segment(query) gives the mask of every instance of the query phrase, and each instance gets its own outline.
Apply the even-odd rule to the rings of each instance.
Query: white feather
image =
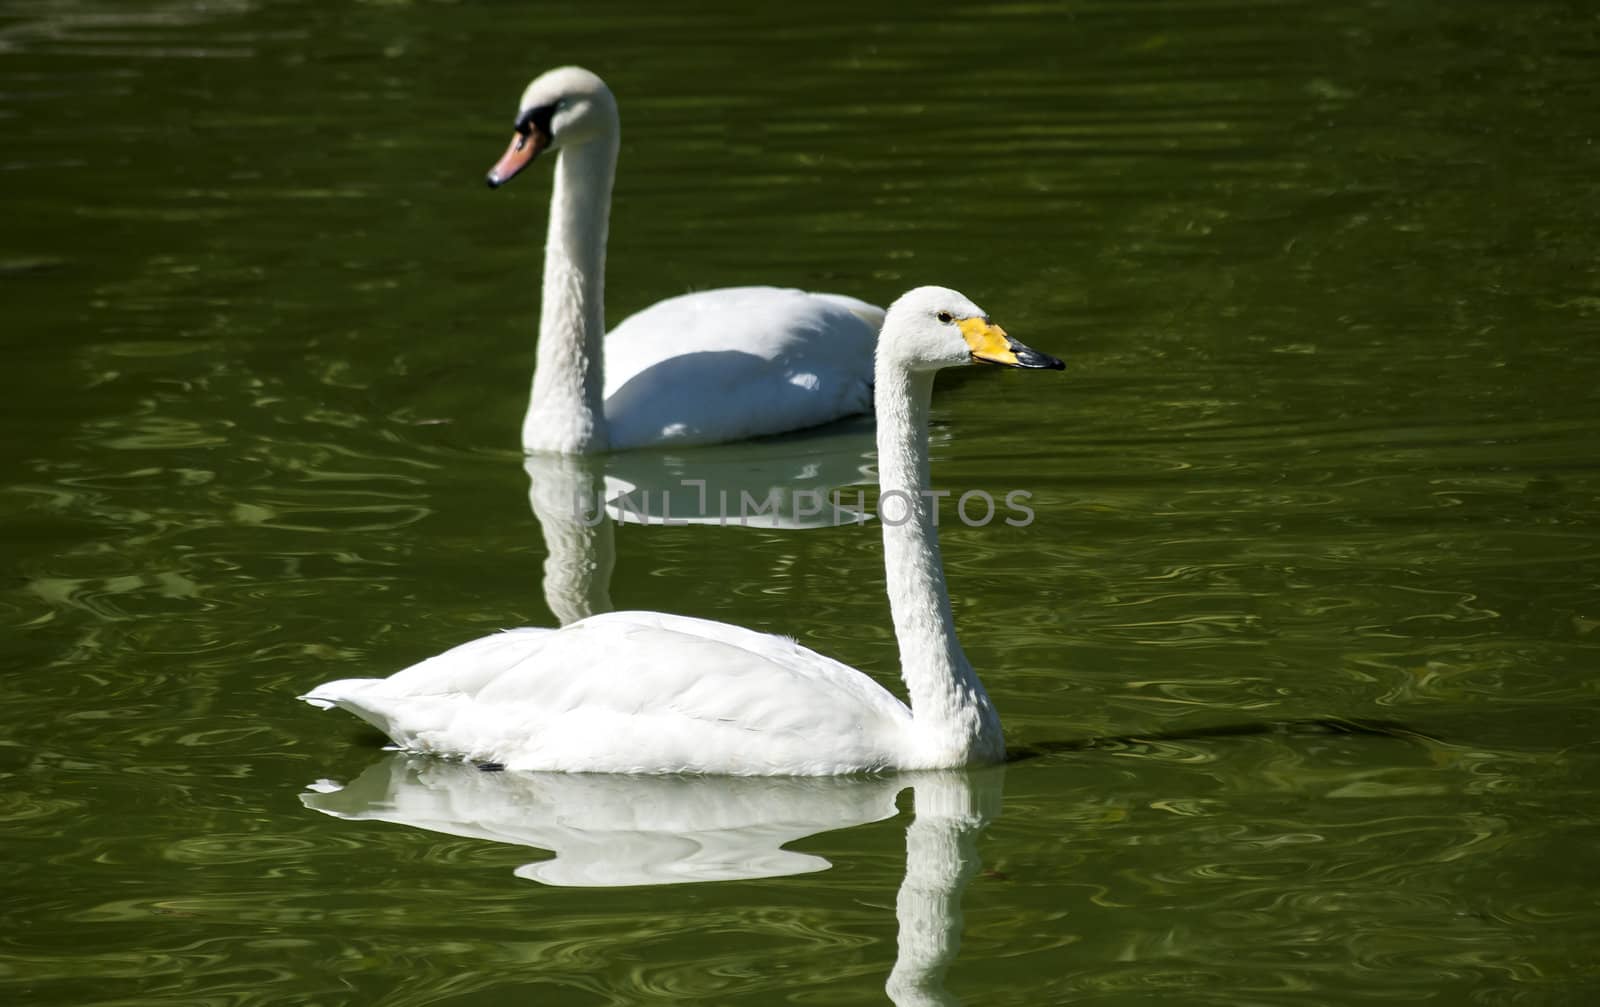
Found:
[[[693,445],[746,439],[810,427],[871,410],[871,366],[882,310],[850,298],[768,287],[743,287],[688,294],[657,303],[623,321],[605,337],[606,372],[604,411],[612,449],[666,444]]]

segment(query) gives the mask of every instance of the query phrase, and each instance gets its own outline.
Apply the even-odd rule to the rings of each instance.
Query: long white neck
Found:
[[[928,424],[934,372],[879,365],[877,376],[876,402],[880,488],[879,516],[883,529],[887,590],[919,746],[928,768],[999,760],[1005,753],[998,716],[957,640],[938,544],[935,502],[921,492],[929,483]]]
[[[556,163],[546,244],[536,368],[523,429],[524,450],[569,453],[603,452],[609,446],[603,406],[604,269],[610,205],[618,145],[618,132],[614,129],[560,152]]]

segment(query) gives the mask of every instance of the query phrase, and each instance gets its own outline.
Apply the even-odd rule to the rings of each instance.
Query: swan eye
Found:
[[[940,311],[936,317],[942,323],[949,323],[953,321],[953,315],[947,311]]]
[[[529,109],[520,116],[515,127],[516,131],[523,136],[528,136],[534,131],[538,131],[548,137],[551,133],[551,122],[556,106],[552,104]]]

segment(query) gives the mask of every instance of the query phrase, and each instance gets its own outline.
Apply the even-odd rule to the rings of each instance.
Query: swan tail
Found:
[[[405,745],[404,736],[413,733],[399,725],[397,715],[402,712],[404,704],[397,703],[395,697],[385,695],[377,688],[386,680],[378,679],[345,679],[325,683],[298,698],[320,709],[342,709],[358,717],[387,736],[398,744]]]

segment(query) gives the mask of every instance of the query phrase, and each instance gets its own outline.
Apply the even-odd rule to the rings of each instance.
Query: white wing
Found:
[[[358,679],[327,683],[305,697],[310,703],[343,707],[378,727],[403,748],[504,764],[509,769],[627,773],[695,772],[746,775],[822,775],[881,769],[892,764],[910,742],[911,718],[909,708],[863,674],[783,638],[705,620],[647,612],[622,612],[595,616],[556,630],[518,630],[474,641],[383,679]]]
[[[767,287],[743,287],[698,292],[664,300],[625,319],[607,335],[605,345],[605,411],[613,449],[665,444],[692,445],[743,439],[810,427],[871,410],[875,341],[885,313],[879,308],[845,296]]]

